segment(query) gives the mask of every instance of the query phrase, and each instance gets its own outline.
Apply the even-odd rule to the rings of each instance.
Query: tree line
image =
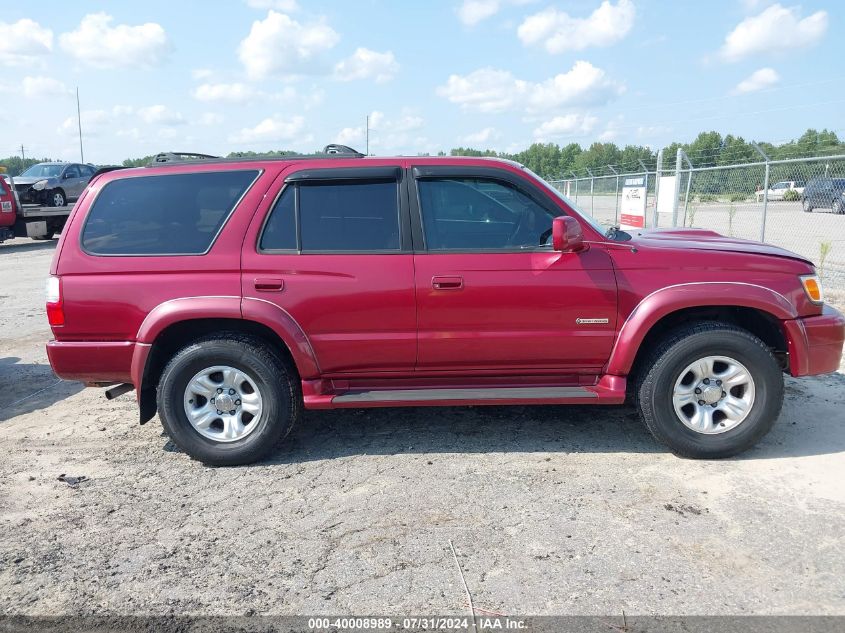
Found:
[[[658,153],[649,147],[629,144],[621,147],[612,142],[595,142],[583,149],[579,144],[534,143],[520,152],[512,153],[466,147],[459,147],[437,154],[443,156],[492,156],[519,162],[544,178],[553,179],[604,175],[642,171],[642,164],[650,171],[655,169]],[[663,170],[674,169],[678,148],[682,149],[694,167],[729,165],[762,161],[762,156],[752,142],[746,141],[743,137],[710,131],[702,132],[690,143],[674,142],[663,148]],[[779,144],[760,142],[756,145],[772,160],[845,153],[845,144],[834,131],[809,129],[797,139]],[[50,159],[28,159],[12,156],[0,161],[11,175],[18,175],[30,166]],[[227,158],[280,157],[298,154],[290,149],[260,153],[250,151],[229,153]],[[148,164],[154,156],[127,159],[122,162],[123,167],[136,167]]]

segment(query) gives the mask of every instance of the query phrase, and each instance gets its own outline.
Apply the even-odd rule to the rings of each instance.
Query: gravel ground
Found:
[[[737,459],[708,462],[677,459],[653,442],[631,408],[498,407],[309,412],[286,446],[272,460],[252,467],[215,469],[191,461],[164,438],[158,420],[139,427],[132,394],[108,403],[100,392],[54,379],[43,348],[50,334],[42,312],[43,283],[55,245],[17,240],[0,247],[0,446],[0,614],[351,614],[466,614],[465,594],[448,543],[452,540],[476,606],[506,614],[805,614],[845,614],[845,375],[788,381],[784,411],[773,432],[756,448]],[[61,474],[87,478],[76,485],[57,480]]]

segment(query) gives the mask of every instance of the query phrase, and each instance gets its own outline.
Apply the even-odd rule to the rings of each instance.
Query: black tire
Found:
[[[60,189],[46,191],[44,198],[45,202],[45,206],[54,207],[61,207],[66,205],[67,201],[65,193]]]
[[[642,365],[641,378],[636,382],[635,392],[642,419],[653,436],[679,456],[701,459],[708,459],[729,457],[747,450],[768,433],[780,413],[783,399],[783,375],[778,363],[767,346],[758,338],[747,331],[733,325],[716,322],[700,322],[674,330],[660,343]],[[687,427],[675,412],[672,399],[675,382],[690,363],[707,356],[726,356],[742,363],[748,370],[754,382],[755,394],[754,401],[746,418],[727,431],[715,434],[704,434]]]
[[[301,415],[302,405],[301,386],[294,368],[260,341],[236,332],[221,332],[193,342],[178,352],[170,361],[162,374],[157,391],[158,412],[165,430],[173,442],[193,458],[206,464],[216,466],[246,465],[267,457],[289,433]],[[229,442],[215,441],[200,434],[189,421],[183,402],[185,391],[193,376],[204,369],[220,365],[231,366],[245,373],[256,385],[263,401],[262,411],[258,417],[249,423],[258,425],[241,439]]]
[[[32,237],[33,240],[40,241],[45,241],[53,239],[54,235],[54,232],[50,232],[46,234],[41,236]]]
[[[813,211],[813,207],[814,208],[809,200],[805,198],[802,203],[802,208],[805,213],[809,213]]]
[[[843,203],[842,199],[838,199],[833,202],[832,208],[833,214],[845,214],[845,203]]]

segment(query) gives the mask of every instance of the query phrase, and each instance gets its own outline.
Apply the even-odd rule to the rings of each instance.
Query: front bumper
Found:
[[[824,305],[822,315],[783,321],[786,330],[790,363],[790,375],[801,376],[823,374],[837,371],[842,360],[843,344],[845,344],[845,316],[832,307]]]

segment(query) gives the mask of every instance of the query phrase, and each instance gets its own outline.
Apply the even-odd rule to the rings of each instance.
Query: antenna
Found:
[[[76,98],[77,104],[78,124],[79,140],[80,150],[80,162],[84,164],[84,156],[82,136],[81,118],[81,114],[79,96],[79,90],[77,85],[76,90]]]
[[[369,115],[367,115],[366,118],[366,146],[365,155],[369,156]]]

